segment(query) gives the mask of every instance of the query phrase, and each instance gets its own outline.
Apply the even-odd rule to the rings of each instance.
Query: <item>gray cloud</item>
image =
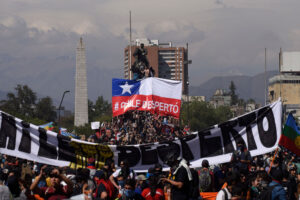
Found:
[[[264,47],[268,48],[268,69],[278,69],[278,54],[280,46],[285,50],[299,50],[300,42],[299,1],[295,0],[284,1],[278,0],[255,0],[251,1],[229,0],[204,1],[195,0],[185,1],[169,0],[161,1],[155,0],[151,1],[115,0],[117,1],[72,0],[72,3],[63,1],[13,0],[8,1],[0,0],[1,4],[0,11],[0,90],[11,90],[19,83],[25,83],[38,92],[59,99],[64,89],[74,90],[75,57],[76,45],[81,35],[86,43],[87,55],[89,97],[93,99],[102,94],[110,100],[110,92],[107,85],[113,77],[122,77],[123,63],[123,50],[129,40],[129,10],[132,10],[132,20],[133,38],[142,38],[157,39],[163,42],[171,41],[176,45],[184,46],[189,42],[189,58],[194,61],[190,68],[190,79],[191,85],[197,85],[213,76],[238,74],[251,75],[264,71]]]

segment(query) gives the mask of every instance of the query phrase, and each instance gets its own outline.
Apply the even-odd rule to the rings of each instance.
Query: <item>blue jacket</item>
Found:
[[[272,200],[285,200],[287,199],[285,190],[284,189],[281,184],[273,180],[269,185],[270,186],[275,186],[275,187],[272,191]]]

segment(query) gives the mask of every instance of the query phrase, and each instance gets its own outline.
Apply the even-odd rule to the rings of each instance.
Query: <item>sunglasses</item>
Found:
[[[60,177],[56,174],[50,174],[49,177],[52,178],[58,178]]]

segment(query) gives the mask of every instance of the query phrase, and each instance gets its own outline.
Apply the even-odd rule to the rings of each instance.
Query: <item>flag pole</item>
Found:
[[[278,148],[279,150],[278,146],[275,151],[275,153],[272,159],[272,163],[271,161],[269,169],[268,171],[268,175],[270,173],[272,166],[274,162],[276,156],[278,152]]]

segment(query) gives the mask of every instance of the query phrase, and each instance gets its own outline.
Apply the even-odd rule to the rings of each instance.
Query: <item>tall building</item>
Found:
[[[86,64],[85,46],[84,45],[82,38],[81,37],[77,47],[76,54],[76,65],[75,86],[75,114],[74,125],[77,126],[82,126],[88,123],[88,104],[87,85]]]
[[[171,42],[165,43],[161,43],[157,40],[141,39],[136,39],[135,44],[131,46],[131,52],[130,50],[130,46],[127,46],[124,50],[124,79],[132,79],[132,75],[130,69],[135,60],[133,54],[136,48],[140,46],[141,43],[143,43],[148,52],[147,59],[148,57],[149,64],[155,71],[155,77],[182,81],[183,89],[183,94],[188,94],[188,53],[186,48],[182,47],[174,47]]]
[[[283,105],[283,110],[285,117],[290,112],[294,113],[294,117],[298,118],[300,121],[300,52],[284,52],[280,51],[279,56],[279,70],[280,74],[270,78],[268,88],[268,101],[272,103],[273,102],[278,100],[278,98],[281,98]]]

